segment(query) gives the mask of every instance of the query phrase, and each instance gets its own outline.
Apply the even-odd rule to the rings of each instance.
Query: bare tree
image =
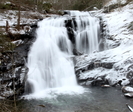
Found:
[[[18,11],[18,15],[17,28],[19,32],[20,29],[20,22],[21,16],[20,7],[20,3],[19,5],[18,8],[19,6]]]

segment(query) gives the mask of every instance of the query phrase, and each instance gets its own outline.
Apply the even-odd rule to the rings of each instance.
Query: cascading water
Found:
[[[73,46],[71,41],[70,41],[67,33],[67,29],[65,26],[65,20],[69,19],[68,18],[67,16],[62,16],[64,17],[48,18],[43,20],[38,23],[38,28],[36,33],[37,37],[35,41],[31,47],[28,57],[28,61],[27,65],[29,69],[29,70],[26,83],[26,90],[25,88],[26,93],[38,93],[44,90],[45,91],[48,89],[58,88],[58,87],[62,88],[69,87],[67,88],[76,87],[77,85],[76,79],[74,71],[74,66],[71,59],[70,58],[71,55],[73,55],[72,51],[74,46]],[[98,50],[98,44],[97,29],[97,25],[93,24],[95,20],[91,20],[94,19],[87,13],[84,18],[84,14],[71,12],[70,15],[75,17],[77,25],[77,27],[73,25],[72,27],[75,28],[76,48],[81,52],[90,53],[95,50]],[[97,30],[93,31],[95,27],[96,29]],[[94,28],[90,28],[94,26]]]
[[[75,86],[77,85],[75,76],[74,72],[74,68],[72,63],[70,59],[69,61],[69,55],[67,54],[72,54],[71,49],[72,51],[72,46],[67,34],[66,28],[64,26],[64,18],[60,18],[56,19],[52,18],[47,18],[49,19],[45,19],[38,24],[39,27],[37,31],[37,38],[35,42],[33,44],[31,48],[31,50],[28,57],[28,67],[29,69],[27,83],[30,83],[26,86],[32,85],[31,90],[32,93],[36,92],[49,88],[61,87],[66,86]],[[29,87],[26,88],[29,89]]]
[[[70,14],[70,15],[74,17],[77,25],[77,28],[75,29],[76,43],[76,49],[79,51],[83,53],[85,53],[89,54],[94,52],[95,51],[99,51],[99,30],[100,32],[99,20],[97,18],[93,17],[89,14],[89,12],[72,11],[71,11]]]

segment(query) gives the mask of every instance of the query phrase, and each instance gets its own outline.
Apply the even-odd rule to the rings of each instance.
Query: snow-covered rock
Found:
[[[18,40],[11,42],[17,46],[23,43],[23,41],[21,40]]]
[[[133,98],[133,93],[125,93],[124,96],[131,98]]]
[[[128,86],[124,86],[123,88],[122,86],[122,92],[127,93],[133,93],[133,87]]]
[[[90,78],[96,79],[99,77],[104,77],[104,81],[107,80],[108,80],[109,84],[112,85],[126,85],[130,84],[133,76],[133,35],[132,31],[128,30],[128,27],[133,20],[132,18],[133,16],[133,4],[131,3],[123,7],[115,9],[115,10],[109,13],[103,14],[105,13],[99,13],[96,15],[100,16],[104,17],[103,18],[106,22],[108,26],[109,32],[109,38],[106,38],[105,36],[106,44],[106,48],[104,51],[96,52],[93,53],[88,55],[84,55],[76,57],[76,63],[75,67],[76,71],[80,70],[80,74],[78,71],[78,78],[81,79],[86,79],[86,83]],[[88,67],[89,63],[96,63],[94,62],[103,63],[113,63],[112,68],[108,69],[104,67],[101,66],[97,67],[93,67],[93,69],[92,70],[88,69],[87,71],[84,69]]]

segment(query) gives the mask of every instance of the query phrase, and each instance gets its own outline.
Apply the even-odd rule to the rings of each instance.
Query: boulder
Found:
[[[125,93],[124,96],[126,97],[133,98],[133,93]]]
[[[101,87],[106,88],[112,87],[110,85],[104,84],[106,85],[102,85]]]
[[[124,86],[123,88],[122,86],[122,92],[127,93],[133,93],[133,87],[128,86]]]
[[[104,85],[109,85],[108,79],[107,81],[104,76],[100,77],[97,77],[96,80],[95,78],[91,84],[93,86],[101,86],[102,87]]]

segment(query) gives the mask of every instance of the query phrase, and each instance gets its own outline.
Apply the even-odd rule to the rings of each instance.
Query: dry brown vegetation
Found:
[[[100,9],[106,1],[107,0],[7,0],[9,1],[13,4],[12,5],[3,5],[3,9],[4,8],[10,9],[8,8],[14,9],[18,9],[17,5],[18,6],[20,5],[23,10],[27,9],[32,10],[36,10],[42,12],[43,12],[44,9],[47,13],[48,12],[52,9],[61,10],[72,10],[74,9],[79,10],[83,10],[87,8],[88,7],[89,7],[88,10],[92,10],[94,6],[95,7],[96,7]],[[14,4],[15,4],[14,8],[13,5]],[[0,2],[3,3],[5,2]],[[1,6],[0,8],[2,8]]]
[[[97,7],[99,9],[103,7],[107,2],[112,1],[110,0],[6,0],[9,1],[13,4],[11,5],[7,4],[5,5],[1,5],[1,3],[6,3],[4,2],[6,1],[2,0],[0,4],[0,8],[7,9],[18,9],[19,4],[20,5],[22,10],[32,10],[42,12],[44,13],[44,9],[46,12],[50,12],[52,10],[50,9],[63,10],[74,10],[72,9],[81,10],[85,10],[87,8],[88,10],[92,10],[94,8],[92,7]],[[127,0],[128,2],[133,1],[133,0]],[[118,2],[121,2],[121,0],[118,0]]]

